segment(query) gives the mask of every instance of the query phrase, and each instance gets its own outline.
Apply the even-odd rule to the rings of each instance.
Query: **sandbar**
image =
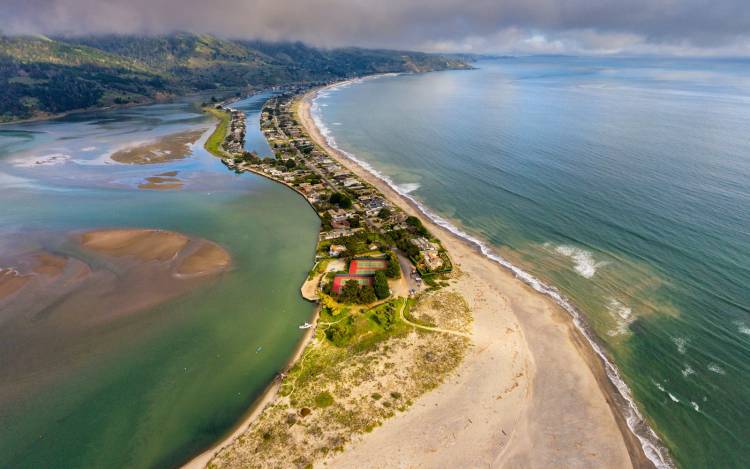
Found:
[[[178,275],[206,275],[226,270],[230,263],[231,259],[229,253],[224,249],[214,243],[203,241],[197,249],[183,258],[175,270]]]
[[[193,130],[167,135],[155,141],[142,144],[121,149],[112,154],[111,159],[117,162],[127,164],[151,164],[164,163],[185,158],[191,153],[192,144],[204,133],[205,129]]]
[[[173,177],[153,176],[145,178],[145,182],[140,183],[138,186],[139,189],[150,190],[174,190],[181,189],[184,184],[180,179]]]
[[[81,246],[89,250],[116,257],[130,256],[142,261],[164,261],[172,259],[188,244],[189,238],[182,234],[170,231],[143,229],[114,229],[110,230],[100,230],[83,233],[80,238]]]

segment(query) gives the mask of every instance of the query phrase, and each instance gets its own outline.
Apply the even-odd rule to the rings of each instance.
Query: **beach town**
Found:
[[[305,198],[322,220],[315,267],[311,273],[311,284],[303,286],[307,299],[318,300],[320,292],[338,299],[345,293],[342,303],[372,303],[373,295],[380,301],[389,296],[391,288],[375,284],[379,280],[378,271],[383,271],[394,288],[398,285],[401,266],[406,268],[405,276],[409,285],[404,296],[412,296],[425,287],[437,287],[441,275],[451,273],[452,265],[448,253],[417,217],[410,216],[386,199],[380,191],[332,159],[311,140],[295,116],[295,109],[299,102],[299,97],[308,87],[297,87],[274,96],[266,102],[261,115],[261,130],[276,155],[264,158],[243,149],[246,122],[244,114],[220,103],[214,107],[229,120],[229,129],[219,150],[224,165],[237,172],[253,172],[287,185]]]

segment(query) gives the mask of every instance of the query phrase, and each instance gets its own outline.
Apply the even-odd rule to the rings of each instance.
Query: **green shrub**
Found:
[[[329,392],[325,391],[318,394],[315,398],[315,403],[317,407],[322,408],[328,407],[334,403],[334,398]]]

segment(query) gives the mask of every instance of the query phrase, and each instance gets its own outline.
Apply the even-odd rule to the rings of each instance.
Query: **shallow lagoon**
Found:
[[[310,318],[314,306],[300,299],[299,288],[313,259],[319,221],[305,201],[289,190],[254,175],[234,175],[202,148],[202,138],[188,158],[158,165],[120,165],[107,158],[115,149],[185,130],[210,129],[212,121],[200,113],[192,102],[183,102],[73,115],[58,120],[1,126],[0,135],[0,260],[7,261],[20,253],[44,250],[68,257],[81,254],[70,236],[83,231],[102,228],[153,228],[171,230],[212,241],[227,249],[232,257],[231,270],[178,297],[112,321],[95,332],[79,338],[74,349],[57,357],[24,353],[35,344],[5,342],[0,358],[0,467],[147,467],[176,465],[213,443],[230,429],[289,358],[302,333],[297,326]],[[173,171],[184,184],[181,190],[138,190],[146,177]],[[3,318],[13,316],[13,302],[0,303],[0,335],[12,336],[14,332]],[[28,330],[55,319],[40,313],[19,326]],[[107,305],[93,302],[83,314],[94,318],[107,312]],[[55,341],[54,336],[36,339]]]

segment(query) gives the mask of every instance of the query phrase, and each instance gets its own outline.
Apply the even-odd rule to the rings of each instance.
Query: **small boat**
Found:
[[[312,324],[305,322],[304,324],[299,326],[299,329],[308,329],[312,327]]]
[[[262,350],[262,346],[258,346],[260,347],[258,347],[257,346],[256,353],[258,353]]]

